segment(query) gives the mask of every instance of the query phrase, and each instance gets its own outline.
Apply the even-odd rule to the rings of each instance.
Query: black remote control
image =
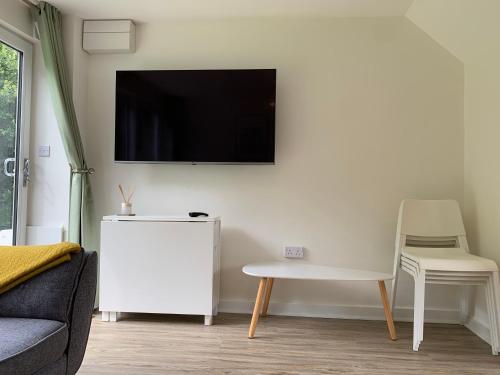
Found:
[[[189,216],[192,217],[199,217],[201,216],[206,217],[210,216],[206,213],[202,212],[189,212]]]

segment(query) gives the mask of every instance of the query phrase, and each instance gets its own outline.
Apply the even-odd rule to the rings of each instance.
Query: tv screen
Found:
[[[146,71],[116,71],[115,160],[121,162],[169,162],[233,164],[244,163],[274,163],[275,149],[275,103],[276,69],[254,69],[250,70],[168,70]]]

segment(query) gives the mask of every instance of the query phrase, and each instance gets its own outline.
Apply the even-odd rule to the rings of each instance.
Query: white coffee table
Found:
[[[346,281],[377,281],[379,286],[382,301],[390,337],[392,340],[396,340],[396,333],[386,291],[385,280],[393,280],[393,275],[385,273],[376,272],[365,270],[324,266],[300,263],[286,262],[269,262],[265,263],[257,263],[245,265],[242,270],[245,274],[260,278],[260,281],[248,335],[248,338],[254,338],[257,323],[260,315],[266,317],[274,279],[292,279],[315,280]]]

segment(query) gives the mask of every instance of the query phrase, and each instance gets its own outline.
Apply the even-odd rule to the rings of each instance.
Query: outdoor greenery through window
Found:
[[[20,52],[1,42],[0,43],[0,164],[0,205],[0,236],[5,240],[12,239],[13,202],[15,177],[11,175],[6,175],[11,173],[5,173],[4,166],[5,161],[7,160],[7,172],[13,172],[15,167],[15,163],[12,158],[15,158],[16,148],[16,143],[19,82]]]

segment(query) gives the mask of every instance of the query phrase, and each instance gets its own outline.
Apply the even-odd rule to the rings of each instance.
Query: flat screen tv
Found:
[[[115,157],[115,161],[122,162],[166,163],[171,162],[177,163],[266,164],[274,164],[275,150],[275,115],[276,69],[253,69],[251,70],[167,70],[145,71],[116,71]]]

